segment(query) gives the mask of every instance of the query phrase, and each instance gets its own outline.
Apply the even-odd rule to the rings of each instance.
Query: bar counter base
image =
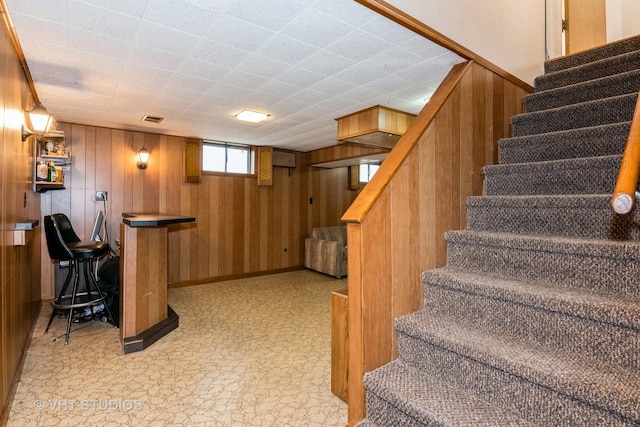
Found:
[[[179,326],[179,317],[170,306],[167,306],[168,317],[136,336],[124,338],[122,344],[125,354],[141,351],[145,349],[175,329]]]
[[[123,213],[123,222],[120,226],[121,253],[120,272],[121,283],[120,300],[120,341],[125,354],[143,350],[170,332],[178,327],[178,315],[168,306],[168,226],[195,221],[195,217],[190,217],[162,214],[143,214]]]

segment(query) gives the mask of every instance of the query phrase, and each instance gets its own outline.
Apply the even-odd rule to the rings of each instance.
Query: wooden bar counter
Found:
[[[174,329],[178,327],[178,315],[169,307],[167,299],[167,243],[168,225],[195,221],[194,217],[160,214],[123,213],[123,222],[120,227],[121,252],[120,273],[121,282],[120,297],[120,339],[125,353],[141,351]]]

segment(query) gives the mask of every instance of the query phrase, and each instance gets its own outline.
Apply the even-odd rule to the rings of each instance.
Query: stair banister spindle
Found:
[[[612,199],[612,206],[614,211],[619,214],[626,214],[633,208],[638,181],[640,177],[640,95],[639,95],[633,117],[631,128],[623,156],[617,181]]]

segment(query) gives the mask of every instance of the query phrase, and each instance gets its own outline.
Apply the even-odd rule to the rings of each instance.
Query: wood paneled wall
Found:
[[[114,244],[119,235],[122,212],[160,212],[195,216],[197,222],[170,227],[168,277],[172,287],[302,267],[304,259],[304,241],[313,226],[342,224],[340,218],[357,195],[355,191],[347,191],[347,168],[323,169],[307,167],[309,153],[297,153],[296,166],[291,172],[285,168],[273,168],[273,186],[257,186],[256,177],[204,174],[200,184],[182,183],[182,152],[185,138],[65,123],[60,123],[58,128],[65,131],[68,146],[72,153],[72,165],[66,173],[65,190],[51,191],[42,195],[42,216],[56,211],[68,214],[81,239],[89,237],[97,209],[103,208],[103,202],[94,202],[95,190],[108,190],[107,213],[110,243]],[[54,296],[53,265],[43,249],[42,273],[43,277],[42,298],[49,299]],[[152,153],[146,170],[136,169],[134,152],[144,145]]]
[[[0,111],[2,125],[0,135],[0,388],[1,397],[0,425],[4,425],[8,412],[8,401],[12,385],[16,377],[25,345],[38,314],[40,305],[40,227],[26,233],[28,243],[23,246],[13,246],[13,232],[16,222],[26,219],[39,219],[39,196],[32,191],[30,178],[33,170],[33,138],[29,138],[27,142],[22,142],[20,129],[23,122],[29,89],[19,59],[6,32],[3,28],[0,32]]]
[[[423,303],[423,288],[420,278],[421,271],[445,265],[446,259],[445,231],[466,227],[466,200],[468,196],[481,195],[483,191],[482,166],[497,162],[497,140],[510,134],[510,117],[522,111],[522,99],[527,91],[475,63],[457,65],[422,111],[412,126],[394,148],[371,181],[363,190],[342,218],[348,223],[349,267],[348,277],[349,299],[349,421],[357,420],[365,415],[365,395],[362,381],[364,373],[386,364],[396,358],[396,335],[393,318],[421,309]]]

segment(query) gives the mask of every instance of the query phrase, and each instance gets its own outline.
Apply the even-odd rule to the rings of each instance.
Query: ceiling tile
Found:
[[[258,87],[257,91],[271,95],[279,97],[281,99],[288,97],[300,91],[302,89],[298,86],[295,86],[291,84],[276,80],[270,80]]]
[[[145,86],[149,86],[149,89],[157,87],[159,84],[163,85],[172,77],[173,73],[170,71],[148,66],[144,64],[127,63],[123,70],[119,82],[119,86],[129,81],[137,82],[138,81],[145,81]]]
[[[79,29],[70,29],[68,33],[68,46],[75,51],[75,56],[83,57],[86,52],[90,52],[94,55],[100,55],[121,60],[126,60],[134,46],[134,42],[129,40],[117,39]],[[88,68],[91,68],[91,64],[89,64]],[[88,62],[83,59],[82,62]],[[98,62],[97,66],[100,66]]]
[[[193,4],[197,6],[214,12],[221,13],[225,12],[230,6],[233,2],[233,0],[187,0],[188,2]]]
[[[314,53],[298,63],[297,66],[326,76],[330,76],[334,74],[347,69],[356,64],[356,62],[343,57],[341,57],[332,52],[322,49],[315,51]]]
[[[252,74],[268,78],[273,78],[285,72],[290,67],[286,63],[256,55],[248,55],[241,63],[236,66],[234,70]]]
[[[12,15],[12,20],[15,26],[22,27],[29,27],[30,31],[25,33],[24,37],[21,38],[21,41],[25,46],[32,43],[38,43],[42,40],[46,40],[50,44],[66,47],[68,43],[67,32],[67,26],[63,23],[22,14],[18,13]]]
[[[276,8],[274,2],[261,0],[234,0],[231,5],[226,11],[229,15],[270,30],[275,31],[279,31],[304,10],[305,6],[291,0],[279,0]]]
[[[194,59],[192,58],[186,58],[177,70],[178,72],[188,76],[191,76],[197,79],[205,79],[213,82],[218,81],[231,70],[231,68],[222,66],[215,64]]]
[[[169,77],[166,83],[167,85],[179,87],[192,91],[196,92],[199,94],[204,92],[209,89],[211,84],[211,80],[196,78],[184,74],[178,73],[172,73]]]
[[[66,25],[68,24],[67,20],[68,10],[67,6],[68,2],[67,0],[32,0],[28,1],[22,0],[6,0],[8,8],[12,15],[20,13],[45,20],[57,22]]]
[[[173,71],[177,70],[185,59],[185,57],[164,51],[143,46],[138,45],[132,49],[128,60],[133,63],[144,65],[149,67],[163,69]]]
[[[349,24],[354,27],[359,28],[379,15],[355,1],[333,0],[323,0],[315,3],[314,7]]]
[[[284,35],[276,34],[270,38],[255,51],[256,54],[274,60],[289,64],[295,64],[312,55],[316,50],[313,46]]]
[[[193,59],[214,64],[218,66],[230,67],[232,68],[236,66],[244,60],[246,56],[246,52],[240,49],[205,39],[203,39],[198,44],[191,52],[190,58]]]
[[[309,87],[325,79],[325,77],[321,74],[313,72],[308,70],[295,67],[292,67],[277,77],[276,80],[289,84],[300,87],[305,88]]]
[[[81,0],[82,2],[87,3],[113,11],[124,14],[130,15],[138,18],[142,17],[145,10],[148,4],[147,0],[138,0],[134,1],[128,0]],[[75,1],[77,0],[70,0]]]
[[[300,41],[307,43],[313,46],[323,48],[339,39],[346,33],[350,31],[353,27],[317,9],[313,10],[308,9],[302,13],[287,25],[281,32],[281,33]]]
[[[382,77],[380,71],[366,65],[360,64],[357,65],[335,74],[334,78],[350,83],[354,85],[363,85],[373,80],[376,80]]]
[[[77,1],[69,1],[69,24],[71,28],[76,28],[118,39],[129,40],[133,40],[140,22],[139,18],[134,17]]]
[[[268,79],[267,78],[235,70],[233,73],[229,73],[222,78],[220,82],[242,88],[246,90],[249,89],[254,89],[265,83]]]
[[[403,70],[423,60],[421,58],[406,50],[396,48],[381,52],[380,52],[366,59],[362,63],[372,68],[388,74],[392,74]]]
[[[311,86],[310,85],[310,89],[325,93],[330,96],[327,100],[334,99],[332,98],[337,97],[343,92],[354,88],[356,85],[334,77],[329,77]]]
[[[149,0],[143,16],[143,19],[171,28],[200,36],[205,35],[209,30],[218,17],[219,13],[201,7],[185,0]]]
[[[201,39],[200,37],[181,31],[148,21],[141,21],[135,40],[143,46],[172,53],[183,56],[189,55],[189,53]]]
[[[274,32],[250,23],[228,15],[222,15],[209,30],[205,36],[208,39],[240,49],[252,52],[261,45],[274,34]]]

